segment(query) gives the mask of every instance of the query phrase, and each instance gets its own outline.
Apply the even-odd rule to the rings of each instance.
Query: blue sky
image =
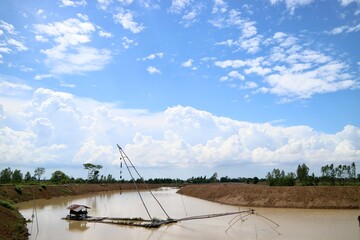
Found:
[[[307,163],[317,175],[321,166],[330,163],[341,164],[360,163],[360,93],[359,89],[360,51],[360,0],[282,0],[234,1],[216,0],[212,1],[174,0],[170,1],[128,0],[27,1],[5,0],[0,5],[0,166],[32,170],[36,166],[46,167],[48,176],[58,168],[69,175],[86,177],[86,173],[82,168],[82,163],[91,162],[104,165],[103,174],[118,175],[118,154],[116,144],[120,144],[135,163],[142,168],[146,177],[174,177],[185,178],[218,172],[219,176],[264,176],[275,167],[294,171],[299,163]]]

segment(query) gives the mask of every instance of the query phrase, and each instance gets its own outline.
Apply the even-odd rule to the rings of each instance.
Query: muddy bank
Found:
[[[18,186],[10,185],[0,185],[0,199],[4,199],[9,200],[15,203],[27,201],[35,199],[48,199],[54,197],[89,194],[90,193],[96,193],[106,191],[135,190],[135,185],[131,183],[121,184],[79,184],[57,185],[16,185]],[[152,184],[148,187],[154,189],[163,185]],[[142,184],[138,184],[138,189],[145,189],[146,185]]]
[[[232,184],[221,183],[217,184],[204,184],[188,185],[180,189],[178,193],[215,202],[232,205],[258,207],[287,208],[308,208],[331,209],[356,209],[360,208],[360,186],[313,186],[273,187],[260,185]]]
[[[18,211],[10,205],[6,204],[3,203],[5,202],[1,202],[0,207],[0,239],[14,239],[23,240],[28,239],[28,230],[26,227],[26,221]]]

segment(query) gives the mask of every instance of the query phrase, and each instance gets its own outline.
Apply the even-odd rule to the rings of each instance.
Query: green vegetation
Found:
[[[40,182],[41,177],[44,173],[45,175],[45,168],[41,167],[37,167],[34,171],[34,175],[38,180]]]
[[[336,167],[332,164],[321,167],[321,171],[322,175],[320,177],[316,177],[315,174],[309,175],[309,167],[306,166],[306,164],[298,165],[296,173],[289,173],[285,176],[285,172],[275,168],[272,172],[267,174],[267,181],[270,186],[292,186],[298,184],[304,186],[330,185],[360,185],[360,173],[356,178],[356,166],[354,162],[350,165],[339,165]]]
[[[15,190],[18,194],[22,194],[23,190],[21,186],[17,185],[14,187]]]
[[[87,169],[88,171],[88,181],[93,182],[98,182],[99,178],[100,169],[102,168],[102,165],[95,165],[91,163],[84,163],[83,165],[86,171]]]
[[[14,205],[9,202],[4,200],[0,200],[0,205],[7,208],[11,210],[15,210],[16,209]]]
[[[342,165],[334,166],[334,164],[328,164],[321,167],[321,176],[317,176],[313,173],[309,175],[310,169],[306,164],[299,164],[295,172],[291,172],[287,173],[283,170],[276,168],[267,174],[265,179],[256,177],[250,178],[241,177],[235,178],[231,178],[227,176],[223,177],[219,177],[217,171],[210,177],[204,176],[194,177],[184,180],[180,179],[162,178],[151,178],[146,180],[141,178],[134,180],[138,183],[159,184],[181,184],[188,183],[192,184],[214,183],[218,182],[222,183],[231,182],[236,183],[255,184],[267,182],[271,186],[291,186],[298,185],[305,186],[328,185],[360,185],[360,174],[356,175],[356,166],[354,162],[349,165]],[[28,170],[24,177],[20,170],[16,169],[13,172],[10,167],[4,169],[0,171],[0,184],[14,184],[16,191],[22,195],[22,189],[19,184],[40,184],[39,191],[46,190],[46,184],[69,184],[100,183],[130,183],[133,181],[124,179],[116,180],[110,173],[106,176],[100,174],[101,165],[96,165],[89,163],[84,163],[84,169],[88,171],[88,179],[70,177],[60,170],[53,172],[49,180],[41,180],[41,176],[45,173],[45,168],[41,167],[36,167],[33,177]]]

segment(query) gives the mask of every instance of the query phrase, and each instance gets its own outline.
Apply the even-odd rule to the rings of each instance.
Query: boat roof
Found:
[[[86,209],[90,209],[91,208],[85,205],[73,204],[68,207],[66,208],[72,211],[79,212],[85,209],[86,211]]]

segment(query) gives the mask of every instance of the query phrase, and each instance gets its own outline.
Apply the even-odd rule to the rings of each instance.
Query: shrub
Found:
[[[6,208],[13,210],[15,210],[15,207],[10,203],[4,200],[0,200],[0,205]]]
[[[15,189],[15,190],[18,194],[22,194],[23,189],[20,187],[22,186],[16,185],[14,189]]]

